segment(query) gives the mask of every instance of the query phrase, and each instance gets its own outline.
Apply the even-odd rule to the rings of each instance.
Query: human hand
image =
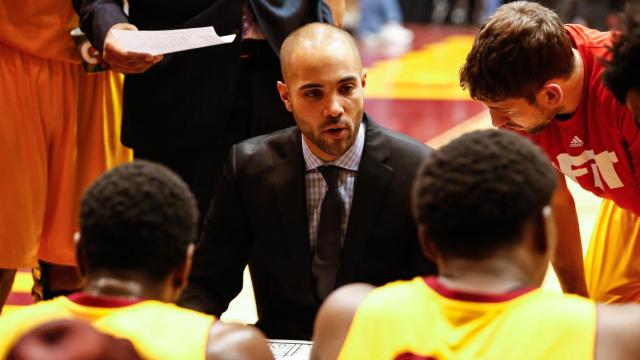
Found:
[[[113,33],[114,29],[120,30],[139,31],[134,25],[127,23],[119,23],[112,26],[109,30],[105,38],[102,55],[103,59],[110,67],[114,71],[130,74],[142,73],[163,59],[163,55],[153,55],[146,53],[133,52],[125,50],[121,47]]]

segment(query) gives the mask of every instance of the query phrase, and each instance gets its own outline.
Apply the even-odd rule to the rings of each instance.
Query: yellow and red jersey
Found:
[[[80,293],[67,297],[63,296],[29,306],[0,317],[0,358],[5,358],[12,345],[24,334],[35,327],[50,321],[67,318],[81,319],[91,323],[99,330],[117,337],[123,337],[129,339],[144,358],[151,359],[204,359],[211,325],[215,322],[215,317],[167,303],[151,300],[141,301],[107,297],[98,297]]]
[[[357,310],[338,359],[433,360],[471,359],[478,360],[499,359],[503,360],[518,359],[593,359],[596,330],[596,310],[594,302],[576,296],[559,294],[533,288],[521,289],[499,295],[477,294],[451,290],[439,283],[435,277],[430,277],[392,283],[372,291]]]

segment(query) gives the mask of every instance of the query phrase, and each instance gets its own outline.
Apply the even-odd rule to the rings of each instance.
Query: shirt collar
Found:
[[[304,135],[302,135],[302,149],[306,167],[306,171],[310,171],[324,165],[334,165],[347,170],[358,171],[359,164],[362,156],[364,146],[366,126],[365,126],[364,122],[361,122],[356,140],[352,145],[342,156],[335,160],[326,163],[315,155],[312,152],[304,140]]]

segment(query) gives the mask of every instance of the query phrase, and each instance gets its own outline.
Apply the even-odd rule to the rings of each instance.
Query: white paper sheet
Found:
[[[169,53],[204,47],[230,43],[234,41],[236,34],[219,37],[212,26],[210,27],[193,28],[174,30],[150,31],[112,30],[121,47],[128,51],[156,55]]]
[[[279,340],[269,339],[268,341],[270,349],[276,360],[309,360],[311,351],[312,343],[308,341],[288,340]]]

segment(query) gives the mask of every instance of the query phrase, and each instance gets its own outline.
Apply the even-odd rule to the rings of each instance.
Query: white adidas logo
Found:
[[[585,144],[584,143],[579,137],[575,136],[574,136],[569,145],[569,146],[573,148],[581,147]]]

